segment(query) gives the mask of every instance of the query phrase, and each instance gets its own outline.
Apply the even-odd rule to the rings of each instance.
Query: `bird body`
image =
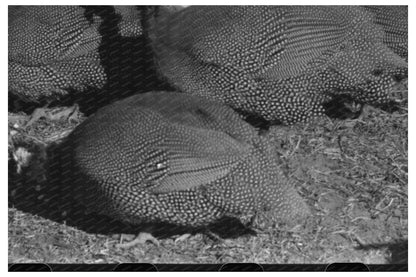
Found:
[[[115,70],[111,69],[109,63],[118,65],[118,73],[126,62],[120,52],[120,44],[126,41],[131,43],[137,41],[142,34],[141,18],[138,9],[133,6],[116,6],[112,7],[90,6],[9,6],[9,89],[12,94],[28,102],[52,101],[71,94],[86,94],[90,91],[101,91],[109,81],[116,78],[112,75]]]
[[[246,216],[270,210],[275,211],[276,216],[284,220],[291,220],[308,213],[308,208],[293,186],[293,183],[279,172],[277,157],[273,154],[272,147],[266,139],[259,136],[254,128],[245,122],[230,107],[198,97],[179,93],[152,92],[134,96],[114,103],[101,109],[76,128],[62,147],[62,155],[71,159],[69,190],[88,210],[108,215],[132,224],[143,222],[162,222],[194,227],[201,227],[227,216]]]
[[[91,24],[84,15],[84,9],[78,6],[18,6],[11,8],[9,18],[9,90],[20,98],[33,102],[38,102],[43,98],[50,99],[67,94],[69,89],[82,91],[90,87],[102,88],[106,80],[105,72],[101,65],[98,50],[101,40],[98,30],[100,21],[97,17]]]
[[[382,41],[384,33],[381,27],[374,24],[370,13],[360,7],[344,6],[197,6],[186,8],[164,20],[152,19],[149,31],[149,37],[155,52],[155,60],[161,74],[180,91],[222,101],[237,110],[256,115],[270,121],[288,124],[307,120],[324,112],[323,105],[339,94],[349,94],[354,100],[370,104],[387,101],[395,75],[407,75],[407,63],[387,47]]]

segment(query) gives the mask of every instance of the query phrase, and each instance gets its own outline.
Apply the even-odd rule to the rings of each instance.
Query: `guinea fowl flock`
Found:
[[[279,162],[271,144],[251,125],[244,120],[244,116],[253,116],[272,124],[295,124],[323,115],[331,102],[339,97],[361,104],[385,104],[394,99],[392,91],[397,82],[407,77],[407,6],[199,6],[177,9],[126,6],[104,7],[105,12],[83,6],[9,6],[9,95],[38,106],[43,101],[59,101],[62,96],[86,94],[92,104],[111,90],[117,90],[122,84],[105,87],[128,71],[133,79],[151,80],[149,76],[136,75],[134,65],[123,67],[128,57],[119,58],[117,43],[104,43],[107,31],[117,38],[142,39],[146,48],[146,63],[155,68],[160,82],[166,84],[170,91],[149,89],[102,107],[83,122],[65,139],[51,158],[55,164],[65,164],[66,179],[57,190],[69,191],[86,210],[111,217],[130,224],[145,222],[169,223],[189,227],[204,227],[226,216],[239,217],[270,211],[279,219],[292,220],[310,214],[309,208],[295,189],[294,182],[279,172]],[[108,69],[103,60],[108,59],[120,66],[120,71]],[[108,22],[107,14],[112,16],[111,28],[103,28]]]

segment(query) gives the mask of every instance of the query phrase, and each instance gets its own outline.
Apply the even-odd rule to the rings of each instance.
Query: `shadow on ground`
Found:
[[[408,264],[408,241],[406,240],[402,240],[394,243],[371,244],[363,245],[362,245],[356,249],[362,250],[381,249],[387,248],[391,254],[391,256],[389,259],[389,263],[392,264]]]

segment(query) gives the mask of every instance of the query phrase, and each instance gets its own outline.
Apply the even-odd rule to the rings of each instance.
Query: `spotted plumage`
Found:
[[[393,51],[402,57],[407,60],[408,56],[408,6],[364,6],[367,10],[374,14],[374,22],[382,27],[385,32],[383,40]]]
[[[97,50],[101,41],[98,31],[100,21],[97,17],[91,24],[85,17],[83,8],[76,6],[20,6],[11,8],[9,18],[9,90],[15,95],[26,100],[35,102],[42,99],[65,95],[69,89],[82,91],[90,87],[102,87],[106,80],[106,76],[99,62],[99,54]]]
[[[141,23],[141,18],[139,9],[133,6],[114,6],[114,13],[120,15],[121,19],[118,23],[118,27],[120,34],[124,37],[137,37],[143,35],[143,29]]]
[[[245,122],[230,107],[198,97],[179,93],[157,92],[150,92],[125,99],[103,108],[80,125],[71,134],[55,156],[60,160],[63,168],[58,175],[62,176],[66,170],[69,179],[64,182],[68,186],[67,191],[86,207],[86,210],[108,215],[128,223],[161,222],[193,227],[202,227],[225,216],[246,216],[268,210],[283,220],[291,220],[308,213],[308,208],[293,186],[293,182],[284,177],[279,171],[277,159],[270,143],[258,135],[255,129]],[[58,188],[65,190],[62,183]]]
[[[9,50],[8,54],[9,74],[9,91],[19,98],[29,102],[40,102],[44,99],[48,101],[73,93],[82,93],[92,90],[101,90],[110,78],[107,60],[114,60],[120,55],[117,51],[117,38],[110,42],[104,42],[103,35],[117,35],[121,37],[134,38],[142,35],[142,28],[138,9],[132,6],[101,7],[97,6],[9,6]],[[107,29],[103,30],[104,21]],[[102,57],[105,51],[106,56]]]
[[[187,8],[163,20],[152,19],[148,34],[155,52],[155,60],[161,74],[180,91],[222,101],[237,110],[258,116],[270,121],[288,124],[307,120],[324,112],[323,105],[339,95],[347,94],[353,100],[363,103],[377,104],[388,101],[396,75],[407,75],[407,63],[387,47],[383,42],[384,33],[382,28],[372,22],[372,15],[362,8],[351,6],[247,6],[204,7],[199,6]]]

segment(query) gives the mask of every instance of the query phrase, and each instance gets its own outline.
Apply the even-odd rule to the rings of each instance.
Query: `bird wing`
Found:
[[[78,57],[87,55],[92,52],[97,51],[100,45],[101,41],[101,36],[99,32],[99,27],[103,20],[98,16],[94,16],[93,21],[89,26],[85,25],[85,21],[81,16],[79,20],[79,25],[75,28],[65,28],[58,30],[58,38],[56,41],[56,49],[59,49],[60,53],[58,60],[61,61],[66,60],[70,60]]]
[[[346,41],[349,35],[349,30],[350,22],[341,17],[337,18],[337,10],[333,9],[329,11],[321,7],[310,7],[288,8],[280,22],[275,24],[274,27],[281,26],[280,31],[269,35],[266,53],[262,70],[261,77],[268,79],[283,79],[299,75],[307,71],[311,67],[317,67],[324,66],[332,55],[336,53],[341,45]]]
[[[168,37],[162,38],[164,44],[180,50],[206,65],[213,65],[219,67],[232,65],[233,67],[248,73],[257,78],[274,79],[283,79],[301,74],[309,69],[309,65],[317,66],[325,64],[328,55],[333,55],[341,44],[349,37],[351,28],[351,19],[354,15],[354,10],[343,13],[342,8],[305,6],[244,7],[214,7],[191,7],[184,10],[170,22]]]
[[[27,65],[33,66],[48,65],[86,55],[97,50],[101,42],[101,37],[98,28],[102,20],[97,16],[90,25],[83,13],[85,9],[75,6],[23,6],[20,8],[13,8],[9,10],[9,59]]]
[[[154,155],[149,155],[149,159],[146,160],[147,170],[147,176],[145,183],[150,186],[152,191],[156,193],[161,193],[185,190],[208,184],[226,176],[243,159],[250,153],[250,145],[236,140],[227,134],[222,132],[180,125],[173,123],[166,136],[154,149]]]

